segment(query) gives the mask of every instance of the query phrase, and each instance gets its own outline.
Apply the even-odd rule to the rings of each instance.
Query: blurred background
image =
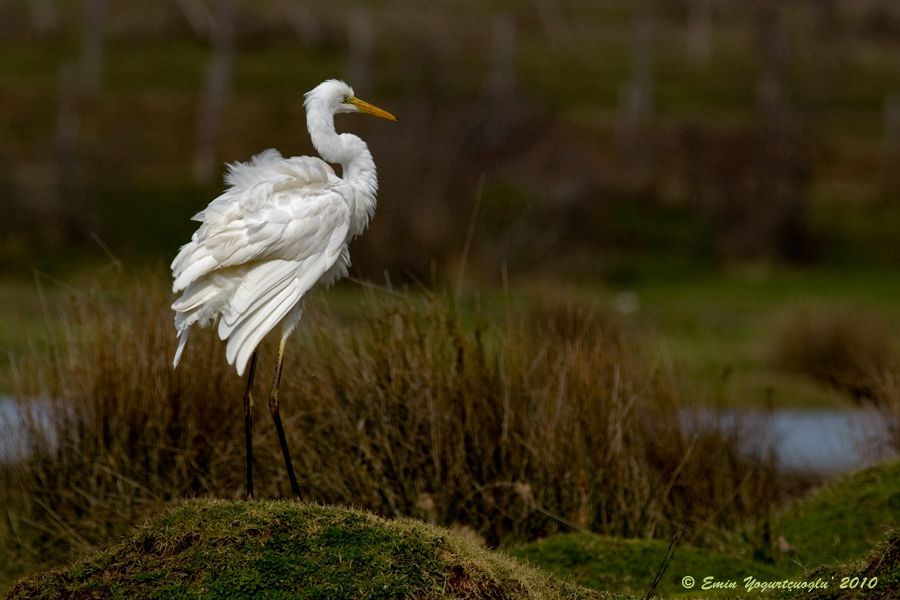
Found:
[[[379,209],[369,231],[352,245],[355,277],[372,281],[447,283],[490,297],[504,291],[525,302],[595,306],[641,332],[663,363],[674,365],[705,402],[830,408],[866,395],[865,377],[893,360],[898,319],[900,235],[900,5],[890,0],[719,0],[627,1],[544,0],[497,2],[175,0],[139,5],[103,0],[13,0],[0,6],[0,188],[5,216],[0,223],[0,339],[12,357],[28,349],[48,323],[40,295],[60,295],[96,273],[144,268],[161,273],[194,228],[188,218],[221,192],[223,165],[272,146],[287,154],[314,154],[305,129],[302,93],[328,77],[346,78],[358,95],[399,115],[395,125],[357,117],[338,117],[338,127],[360,134],[372,148],[380,174]],[[351,297],[359,284],[347,283],[334,297]],[[3,388],[12,389],[12,367],[4,367]]]
[[[168,265],[196,227],[189,219],[222,191],[224,166],[273,146],[286,155],[314,154],[306,129],[302,94],[328,77],[348,80],[358,96],[397,115],[398,123],[339,115],[337,126],[367,140],[379,169],[379,208],[369,230],[351,245],[352,278],[314,299],[288,354],[283,407],[307,498],[471,528],[492,545],[508,545],[572,528],[628,537],[663,537],[684,530],[689,541],[789,565],[822,565],[850,545],[863,550],[880,537],[883,512],[896,524],[896,466],[867,502],[845,501],[870,527],[852,526],[786,529],[770,522],[773,511],[826,477],[895,455],[900,446],[900,7],[896,0],[429,0],[169,0],[141,4],[105,0],[7,0],[0,5],[0,400],[1,442],[20,435],[22,456],[1,449],[0,589],[15,576],[101,546],[175,497],[241,497],[240,380],[224,363],[221,345],[210,332],[196,334],[178,371],[169,368],[174,345]],[[260,425],[259,496],[285,496],[274,437]],[[272,358],[272,345],[263,345],[261,365]]]

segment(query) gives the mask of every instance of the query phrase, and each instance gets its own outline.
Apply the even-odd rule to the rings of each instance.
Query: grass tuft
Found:
[[[895,365],[896,359],[889,327],[883,318],[873,314],[866,314],[855,311],[831,312],[804,310],[791,315],[783,324],[776,350],[775,363],[789,370],[800,372],[850,393],[857,399],[872,399],[879,372]]]
[[[808,592],[796,592],[789,597],[800,597],[818,600],[865,598],[869,600],[892,600],[900,597],[900,530],[893,528],[884,535],[882,540],[863,556],[840,564],[824,566],[813,570],[805,575],[805,579],[809,581],[823,580],[829,583],[829,587]]]
[[[887,426],[889,437],[889,442],[896,453],[900,454],[900,371],[895,370],[882,373],[875,388],[875,401],[884,422]]]
[[[750,575],[760,581],[814,581],[820,576],[831,583],[831,590],[840,585],[840,577],[880,577],[877,586],[863,591],[875,598],[897,598],[897,529],[900,524],[900,462],[894,461],[853,473],[831,482],[777,513],[769,527],[772,547],[768,557],[763,558],[754,543],[734,544],[724,552],[683,543],[677,546],[672,560],[660,583],[659,590],[665,597],[684,591],[680,578],[691,575],[698,583],[709,575],[719,582],[735,581],[741,584],[737,590],[718,590],[725,597],[731,597],[743,591],[743,580]],[[559,535],[509,549],[512,555],[551,572],[571,576],[575,582],[595,589],[644,590],[667,551],[667,541],[616,538],[578,533]],[[846,589],[842,594],[821,597],[851,597]],[[752,532],[746,539],[760,537]],[[713,589],[703,595],[716,595]]]
[[[887,528],[900,528],[900,461],[895,461],[861,470],[824,485],[781,511],[772,522],[772,540],[781,539],[784,550],[780,555],[786,562],[807,570],[819,565],[839,563],[855,559],[879,543]]]
[[[512,555],[558,575],[571,577],[577,583],[595,589],[631,590],[636,593],[646,590],[667,551],[668,541],[625,539],[576,533],[556,536],[509,550]],[[688,545],[679,545],[658,586],[658,592],[663,598],[685,590],[681,580],[689,575],[700,581],[706,576],[713,576],[718,580],[740,580],[749,574],[765,579],[779,579],[784,573],[771,565],[704,548],[699,548]],[[734,590],[724,593],[725,597],[730,597]]]

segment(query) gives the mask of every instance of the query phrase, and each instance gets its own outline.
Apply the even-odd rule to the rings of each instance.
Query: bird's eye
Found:
[[[349,103],[350,97],[345,95],[344,97],[343,95],[342,103],[346,103],[345,104]]]

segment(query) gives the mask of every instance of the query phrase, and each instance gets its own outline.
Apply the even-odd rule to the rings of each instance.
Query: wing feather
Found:
[[[239,324],[241,320],[245,319],[270,299],[278,294],[296,278],[298,272],[302,267],[302,261],[289,261],[283,260],[259,264],[248,272],[228,297],[221,311],[221,318],[218,325],[218,332],[220,339],[227,339]]]
[[[316,284],[323,275],[334,266],[341,255],[349,229],[349,223],[344,223],[333,229],[326,245],[316,254],[302,261],[292,262],[289,267],[293,270],[292,277],[280,278],[274,283],[275,278],[267,279],[267,286],[258,286],[255,294],[249,291],[241,301],[245,307],[239,314],[234,306],[230,307],[233,312],[232,322],[227,324],[224,318],[220,320],[218,332],[221,339],[227,339],[226,359],[237,368],[238,373],[242,374],[252,352],[269,332],[285,319],[289,313]],[[255,278],[248,276],[245,282]],[[263,271],[262,265],[258,270]]]
[[[242,375],[247,361],[252,353],[268,332],[276,326],[301,299],[301,295],[297,286],[293,283],[281,289],[278,293],[263,304],[255,311],[242,320],[227,339],[226,358],[229,364],[235,365],[238,374]]]
[[[271,258],[300,259],[313,253],[324,240],[314,223],[306,223],[319,218],[329,222],[329,213],[346,211],[345,202],[338,188],[341,182],[327,163],[315,157],[295,157],[285,160],[276,150],[267,150],[245,163],[230,164],[226,180],[232,186],[193,217],[202,223],[188,244],[183,246],[171,265],[174,279],[173,291],[182,291],[192,282],[217,269]]]
[[[351,216],[350,202],[330,166],[317,158],[303,157],[285,159],[273,149],[257,155],[249,162],[230,165],[226,180],[232,186],[194,217],[201,222],[190,243],[182,247],[172,264],[174,291],[184,293],[173,303],[180,340],[175,362],[179,360],[191,326],[217,320],[219,338],[227,340],[226,359],[242,374],[251,354],[263,338],[281,322],[287,332],[298,320],[302,299],[345,254]]]

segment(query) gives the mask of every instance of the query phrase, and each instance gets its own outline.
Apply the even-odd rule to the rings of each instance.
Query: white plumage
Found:
[[[364,112],[395,121],[393,116],[354,97],[353,90],[344,82],[328,80],[306,94],[307,123],[312,142],[323,159],[309,156],[284,158],[274,149],[265,150],[246,163],[231,163],[226,177],[227,190],[192,218],[201,223],[190,242],[183,246],[172,264],[173,290],[182,295],[172,304],[179,341],[173,364],[178,365],[192,326],[217,323],[218,337],[227,342],[226,357],[241,376],[256,347],[268,333],[280,325],[283,343],[301,317],[305,296],[317,285],[329,285],[346,274],[350,262],[347,243],[364,230],[376,207],[377,178],[374,162],[366,144],[357,135],[335,133],[333,115],[340,112]],[[338,177],[328,162],[341,164],[343,177]]]

